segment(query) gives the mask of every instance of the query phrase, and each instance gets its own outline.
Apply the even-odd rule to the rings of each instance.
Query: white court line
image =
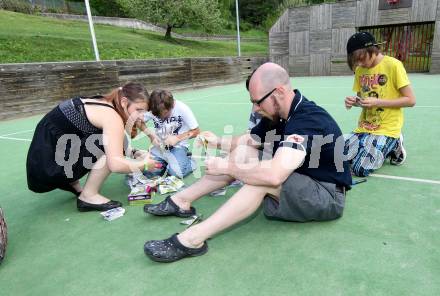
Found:
[[[423,106],[414,105],[416,106],[412,107],[413,108],[440,108],[440,106],[428,106],[430,105],[426,106],[421,105]]]
[[[195,102],[201,100],[211,97],[213,97],[221,95],[221,96],[228,95],[230,94],[244,92],[241,90],[235,90],[237,91],[233,91],[220,93],[210,95],[206,95],[202,97],[198,97],[187,99],[188,100],[183,99],[181,100],[185,103],[191,102]]]
[[[436,105],[438,106],[431,106],[427,105],[423,106],[424,105],[420,106],[417,105],[411,108],[440,108],[440,106]],[[321,103],[316,104],[319,106],[345,106],[342,104],[331,104]]]
[[[319,89],[345,89],[345,87],[333,86],[321,86],[319,87],[309,86],[298,87],[299,90],[306,89],[310,89],[314,90]],[[429,90],[434,89],[439,89],[439,87],[417,87],[417,89],[425,89]]]
[[[422,183],[426,183],[440,185],[440,181],[435,180],[423,179],[407,177],[396,176],[390,175],[374,174],[370,174],[370,176],[375,177],[389,179],[400,180],[416,182]],[[30,139],[26,139],[10,137],[0,136],[0,139],[23,141],[31,142],[31,140]],[[203,156],[193,155],[191,156],[196,159],[205,160],[207,156]]]
[[[251,103],[249,102],[231,102],[233,103],[229,102],[204,102],[204,104],[217,105],[247,105],[251,106]]]
[[[423,183],[426,183],[440,185],[440,181],[425,179],[414,178],[408,177],[403,177],[390,175],[376,174],[370,174],[370,176],[380,178],[390,179],[408,181]],[[202,160],[206,160],[207,158],[207,156],[192,155],[191,157],[197,159]]]
[[[25,139],[19,138],[10,137],[0,136],[0,139],[10,140],[23,141],[31,142],[33,140],[29,139]]]
[[[30,132],[35,130],[33,129],[30,130],[26,130],[12,133],[1,135],[0,136],[1,137],[7,137],[13,135],[24,133]]]
[[[440,185],[440,181],[435,180],[423,179],[407,177],[394,176],[390,175],[374,174],[370,174],[370,176],[381,178],[390,179],[400,180],[416,182],[424,183],[435,184]]]
[[[191,155],[191,158],[203,160],[206,160],[207,158],[207,156],[205,155]]]
[[[249,102],[214,102],[206,101],[208,102],[203,102],[204,104],[213,105],[251,105],[251,103]],[[325,104],[317,104],[320,106],[339,106],[344,107],[344,105],[342,104],[327,104],[323,103]],[[440,106],[417,106],[417,105],[412,108],[440,108]],[[193,102],[195,101],[190,101]]]
[[[249,102],[217,102],[207,101],[202,103],[205,103],[203,104],[220,105],[251,105],[251,103]],[[424,105],[420,106],[417,105],[411,108],[440,108],[440,106],[429,106],[431,105],[422,106]],[[342,104],[334,104],[318,103],[319,106],[340,106],[344,107],[344,105]],[[185,103],[188,102],[194,102],[198,101],[198,99],[194,99],[191,101],[184,101]]]

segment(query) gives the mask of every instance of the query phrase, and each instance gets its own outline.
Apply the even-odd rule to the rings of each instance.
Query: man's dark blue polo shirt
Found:
[[[306,175],[319,181],[327,182],[346,187],[348,190],[351,186],[352,180],[348,161],[343,161],[344,141],[341,131],[336,122],[326,110],[305,98],[298,90],[294,90],[295,94],[287,120],[281,120],[275,123],[265,118],[256,126],[251,131],[251,135],[258,136],[265,145],[273,145],[273,153],[274,155],[279,146],[288,146],[297,149],[306,149],[306,154],[305,161],[295,172]],[[298,135],[305,140],[301,143],[283,142],[290,135]],[[278,138],[269,137],[270,133],[278,135]]]

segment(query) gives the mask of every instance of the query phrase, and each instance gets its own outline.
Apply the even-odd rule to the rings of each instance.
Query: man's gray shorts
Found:
[[[293,172],[282,185],[279,201],[266,195],[263,204],[263,210],[266,217],[272,219],[301,222],[314,221],[323,221],[336,219],[342,216],[345,202],[345,193],[338,189],[334,183],[321,182],[304,175]]]

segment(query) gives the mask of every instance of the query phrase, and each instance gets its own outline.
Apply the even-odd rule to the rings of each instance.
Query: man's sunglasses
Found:
[[[256,105],[259,106],[263,103],[263,101],[269,97],[277,88],[275,88],[272,90],[261,98],[261,99],[254,101],[251,99],[250,98],[251,103]]]

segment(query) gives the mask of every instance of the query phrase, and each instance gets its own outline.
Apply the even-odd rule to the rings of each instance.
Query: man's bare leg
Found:
[[[263,186],[245,185],[234,195],[213,214],[206,220],[186,230],[178,235],[179,241],[185,246],[195,248],[202,246],[204,241],[221,231],[235,224],[244,219],[256,211],[262,202],[267,193],[279,198],[280,193],[280,188],[275,188]]]
[[[219,176],[205,175],[199,180],[184,190],[175,194],[171,198],[174,203],[184,210],[189,210],[191,206],[191,203],[203,196],[212,192],[229,184],[234,179],[229,176],[225,175]]]
[[[189,210],[191,206],[191,203],[203,196],[212,192],[227,185],[235,179],[227,175],[217,176],[210,175],[206,175],[186,189],[172,196],[171,198],[175,204],[177,204],[181,209],[185,210]],[[257,149],[247,146],[238,146],[229,156],[232,160],[238,163],[246,163],[251,161],[258,162],[258,153]]]

